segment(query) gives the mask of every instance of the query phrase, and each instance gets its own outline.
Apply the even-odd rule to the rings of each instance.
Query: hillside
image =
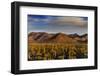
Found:
[[[87,43],[88,39],[87,40],[88,36],[89,35],[85,34],[81,35],[81,36],[75,33],[76,34],[70,34],[60,33],[52,34],[44,32],[32,32],[28,34],[28,42],[39,43],[81,43],[79,42],[83,43]]]

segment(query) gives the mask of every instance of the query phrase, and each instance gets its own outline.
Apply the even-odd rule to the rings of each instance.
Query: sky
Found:
[[[59,33],[60,32],[68,34],[72,34],[76,33],[81,35],[85,33],[87,33],[88,23],[88,17],[84,17],[72,16],[57,16],[43,15],[33,15],[29,14],[27,17],[28,25],[28,33],[31,32],[40,32],[55,33]]]

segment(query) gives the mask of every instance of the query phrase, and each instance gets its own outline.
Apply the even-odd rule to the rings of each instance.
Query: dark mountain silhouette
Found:
[[[28,42],[40,43],[44,43],[42,42],[47,43],[72,43],[83,42],[87,42],[87,34],[81,35],[81,36],[77,34],[78,33],[67,35],[69,34],[59,33],[55,34],[51,34],[44,32],[32,32],[28,34]]]
[[[69,37],[73,38],[77,37],[81,37],[76,33],[74,34],[69,34]]]

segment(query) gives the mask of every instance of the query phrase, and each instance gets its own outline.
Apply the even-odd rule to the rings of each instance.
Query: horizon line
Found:
[[[44,30],[44,33],[53,34],[61,33],[66,34],[76,34],[80,35],[89,34],[87,33],[80,34],[76,33],[71,33],[59,32],[45,32]],[[36,32],[35,31],[32,31],[28,32],[28,34],[32,32]],[[43,30],[42,32],[40,31],[35,33],[41,33],[39,32],[43,33]]]

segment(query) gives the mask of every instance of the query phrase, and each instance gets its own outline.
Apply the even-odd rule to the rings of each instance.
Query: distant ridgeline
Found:
[[[31,43],[87,43],[88,41],[88,35],[87,34],[79,35],[77,33],[73,34],[69,34],[59,33],[54,34],[43,32],[30,32],[28,35],[28,42]]]

